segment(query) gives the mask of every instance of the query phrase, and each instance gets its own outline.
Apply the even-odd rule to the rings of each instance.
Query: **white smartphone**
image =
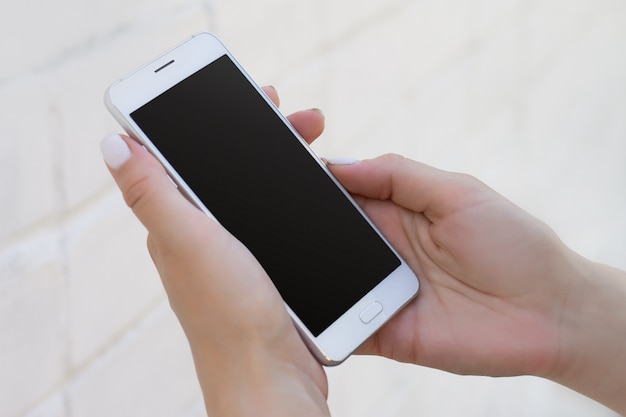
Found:
[[[266,271],[281,295],[298,330],[311,351],[323,365],[335,365],[342,362],[418,293],[419,279],[370,221],[292,126],[216,37],[209,33],[198,33],[110,86],[105,96],[106,106],[129,135],[142,144],[161,162],[182,193],[201,210],[218,221],[247,247]]]

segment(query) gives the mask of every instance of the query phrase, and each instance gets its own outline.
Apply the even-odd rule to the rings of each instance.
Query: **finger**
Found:
[[[275,106],[279,107],[280,103],[279,95],[278,95],[277,91],[274,86],[263,86],[262,89],[269,98],[271,99]]]
[[[324,116],[320,109],[309,109],[291,114],[287,118],[294,127],[306,142],[310,144],[317,138],[320,136],[324,129]],[[261,88],[277,107],[281,104],[279,98],[276,88],[272,86],[265,86]]]
[[[320,136],[324,129],[325,125],[325,119],[323,113],[318,109],[310,109],[308,110],[300,111],[292,114],[287,117],[289,121],[307,143],[311,143]]]
[[[478,181],[469,176],[443,171],[398,155],[391,154],[364,161],[353,161],[342,159],[328,159],[328,165],[333,173],[349,192],[366,197],[384,200],[389,199],[401,206],[416,212],[424,212],[430,219],[442,216],[467,205],[474,196],[471,191],[478,185]]]

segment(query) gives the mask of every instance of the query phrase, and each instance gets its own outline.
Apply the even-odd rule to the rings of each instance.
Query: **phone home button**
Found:
[[[372,321],[383,309],[383,307],[381,303],[377,301],[374,301],[359,314],[359,317],[362,322],[366,324]]]

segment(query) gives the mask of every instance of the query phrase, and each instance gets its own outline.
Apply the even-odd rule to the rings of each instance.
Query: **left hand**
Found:
[[[171,305],[183,328],[190,344],[209,415],[328,415],[326,400],[328,387],[324,370],[307,349],[296,330],[281,298],[271,281],[257,261],[243,245],[221,226],[189,203],[173,185],[160,163],[140,145],[128,137],[111,136],[103,141],[103,152],[111,173],[122,192],[126,202],[148,231],[148,248],[160,275]],[[322,133],[324,122],[320,111],[308,110],[292,114],[288,119],[309,143]],[[265,88],[265,92],[278,104],[278,98],[275,89]]]

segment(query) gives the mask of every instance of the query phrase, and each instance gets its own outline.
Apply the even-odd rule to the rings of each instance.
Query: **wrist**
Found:
[[[221,416],[238,417],[263,415],[282,416],[329,416],[326,400],[327,394],[327,382],[323,370],[304,346],[304,352],[297,348],[282,354],[281,348],[271,349],[266,346],[257,346],[253,343],[240,343],[236,346],[208,347],[191,346],[197,373],[202,390],[208,415],[217,417]]]
[[[624,307],[626,299],[626,273],[608,266],[594,263],[577,255],[572,254],[572,268],[568,281],[566,302],[558,318],[560,342],[557,365],[548,378],[577,391],[621,413],[626,413],[626,401],[623,394],[626,389],[626,311]]]

